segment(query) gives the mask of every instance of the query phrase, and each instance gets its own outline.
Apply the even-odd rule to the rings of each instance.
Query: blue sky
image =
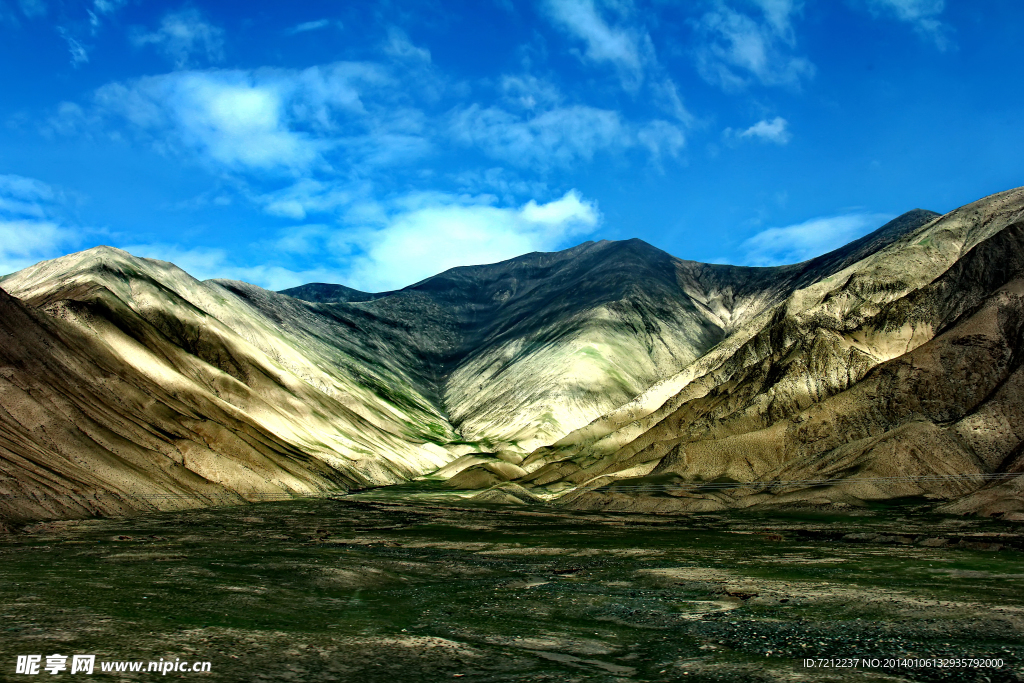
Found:
[[[498,0],[355,3],[321,2],[143,2],[139,0],[0,0],[0,273],[102,243],[174,262],[200,278],[230,277],[277,289],[312,281],[339,282],[372,292],[401,287],[453,266],[493,262],[531,251],[559,250],[587,240],[640,238],[681,258],[754,266],[799,261],[841,245],[913,207],[945,212],[988,194],[1024,184],[1024,59],[1018,45],[1024,5],[1014,2],[945,2],[941,0]]]

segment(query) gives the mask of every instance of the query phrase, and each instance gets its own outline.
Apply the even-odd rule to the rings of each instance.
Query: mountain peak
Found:
[[[391,292],[379,293],[368,293],[339,284],[321,283],[310,283],[303,285],[279,291],[279,293],[312,303],[353,303],[369,301],[386,296]]]

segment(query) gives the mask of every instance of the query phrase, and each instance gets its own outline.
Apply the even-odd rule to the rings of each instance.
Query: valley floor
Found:
[[[169,674],[160,678],[229,681],[347,681],[398,683],[440,681],[1024,681],[1024,524],[932,515],[910,503],[857,511],[748,511],[685,516],[576,513],[549,508],[488,508],[418,484],[329,499],[303,499],[118,519],[41,523],[0,537],[1,680],[34,680],[14,673],[17,655],[68,655],[96,654],[98,680],[153,680],[155,673],[100,673],[100,661],[210,660],[210,674]],[[995,668],[885,665],[888,658],[1000,660]],[[845,658],[857,668],[807,668],[805,659]]]

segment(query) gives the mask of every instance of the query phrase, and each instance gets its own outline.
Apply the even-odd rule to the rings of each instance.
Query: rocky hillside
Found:
[[[526,502],[556,498],[565,505],[630,509],[705,509],[786,501],[855,504],[873,498],[928,494],[968,512],[1017,509],[1015,484],[988,476],[1023,469],[1015,427],[1021,227],[1024,192],[1011,190],[942,216],[916,209],[841,249],[804,263],[774,268],[748,268],[683,261],[638,240],[590,242],[562,252],[528,254],[502,263],[453,269],[401,290],[374,294],[320,282],[277,293],[236,281],[197,281],[173,265],[103,247],[49,261],[1,278],[0,359],[0,517],[59,517],[388,484],[433,472],[461,488],[490,488],[488,499]],[[932,482],[891,480],[894,472],[933,478]]]
[[[32,267],[2,280],[0,336],[0,514],[13,518],[113,512],[125,509],[203,504],[215,498],[338,490],[401,481],[443,465],[451,456],[435,443],[454,438],[444,418],[415,390],[416,380],[401,369],[401,348],[368,334],[353,346],[343,344],[353,328],[328,316],[313,315],[301,301],[239,283],[200,283],[170,264],[138,259],[118,250],[99,248]],[[259,305],[273,310],[273,316],[261,315]],[[378,356],[364,356],[379,347]]]
[[[681,370],[767,308],[779,302],[800,286],[819,280],[872,253],[937,215],[916,209],[846,247],[803,264],[778,268],[747,268],[682,261],[639,240],[587,243],[563,252],[525,255],[496,265],[455,268],[398,292],[371,295],[329,285],[308,285],[283,292],[311,302],[333,302],[332,310],[342,315],[371,314],[395,324],[415,320],[412,342],[425,362],[421,372],[435,377],[439,404],[463,439],[474,442],[511,443],[527,451],[550,443],[628,401],[659,380]]]
[[[790,502],[857,504],[864,500],[914,496],[956,501],[949,509],[995,513],[1022,509],[1016,482],[985,483],[995,475],[1021,470],[1020,371],[1024,309],[1024,191],[1014,190],[989,197],[913,229],[880,250],[796,291],[743,326],[699,360],[622,407],[533,454],[522,465],[529,473],[516,481],[539,492],[562,492],[564,504],[585,508],[696,510]]]

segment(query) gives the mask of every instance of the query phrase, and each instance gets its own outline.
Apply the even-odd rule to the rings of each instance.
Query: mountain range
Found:
[[[351,490],[429,476],[497,502],[543,501],[583,509],[678,511],[785,504],[846,506],[918,495],[951,512],[1014,515],[1024,510],[1018,472],[1024,471],[1019,384],[1024,320],[1024,189],[996,194],[942,216],[914,209],[835,252],[792,266],[753,268],[683,261],[639,240],[588,242],[561,252],[528,254],[501,263],[455,268],[395,292],[365,293],[337,284],[314,283],[276,293],[238,281],[194,279],[175,265],[101,247],[43,262],[0,279],[0,520],[60,518]]]

